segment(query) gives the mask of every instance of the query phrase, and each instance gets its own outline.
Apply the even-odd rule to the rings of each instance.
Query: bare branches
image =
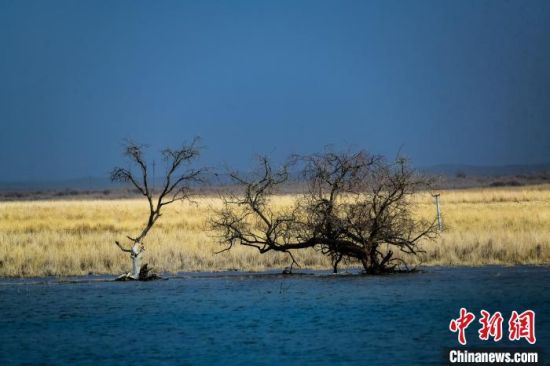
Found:
[[[287,252],[290,238],[285,234],[290,231],[289,226],[296,222],[296,217],[289,213],[287,218],[283,215],[275,216],[269,205],[269,198],[279,186],[288,180],[288,169],[286,165],[275,171],[271,168],[271,164],[266,157],[258,157],[259,165],[252,178],[247,178],[233,172],[230,176],[234,182],[243,187],[243,195],[229,195],[224,197],[224,207],[216,213],[210,222],[211,227],[218,232],[221,240],[229,248],[236,244],[253,247],[263,253],[270,251],[278,251]]]
[[[154,199],[155,192],[152,189],[148,174],[148,165],[144,157],[144,150],[147,146],[129,142],[124,149],[124,154],[139,173],[135,174],[131,170],[117,167],[111,173],[111,180],[114,182],[131,183],[139,192],[147,198],[149,209],[149,214],[146,224],[140,234],[135,237],[127,236],[133,243],[141,243],[150,230],[161,215],[161,208],[174,202],[184,200],[189,198],[193,183],[199,182],[205,169],[189,169],[182,171],[182,167],[191,165],[200,154],[200,150],[198,146],[198,140],[196,137],[190,145],[183,145],[178,149],[165,149],[161,152],[162,158],[166,165],[166,171],[162,188],[158,195],[158,199]],[[121,250],[126,251],[120,244],[116,242]]]
[[[213,218],[211,224],[228,250],[236,244],[253,247],[261,252],[276,251],[288,253],[292,250],[313,247],[330,256],[335,272],[340,261],[355,260],[361,262],[367,273],[381,273],[393,270],[403,262],[394,256],[394,248],[404,253],[415,255],[420,251],[418,246],[421,239],[435,237],[435,228],[433,223],[415,220],[410,210],[410,196],[428,182],[411,171],[404,158],[390,164],[378,156],[373,156],[363,151],[352,153],[340,153],[328,152],[302,157],[294,157],[280,169],[274,171],[266,157],[259,158],[259,167],[254,179],[247,179],[235,174],[230,175],[243,189],[242,195],[225,197],[225,205]],[[270,199],[280,185],[288,181],[288,165],[300,166],[307,185],[302,198],[298,200],[289,208],[274,210]]]
[[[115,241],[115,243],[122,251],[131,253],[132,252],[131,249],[127,249],[122,246],[118,241]]]

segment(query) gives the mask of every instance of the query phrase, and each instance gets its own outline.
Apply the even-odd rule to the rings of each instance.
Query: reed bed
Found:
[[[129,271],[130,259],[113,244],[115,240],[123,241],[126,235],[134,235],[140,230],[147,216],[147,205],[144,200],[87,200],[51,201],[0,202],[0,277],[58,276],[94,274],[118,274]],[[441,191],[441,198],[444,229],[438,240],[421,243],[426,252],[416,258],[408,258],[414,264],[464,266],[477,266],[490,264],[513,265],[523,264],[550,265],[550,185],[527,187],[499,188]],[[288,256],[280,253],[259,254],[254,248],[236,247],[230,251],[214,254],[224,248],[217,241],[215,235],[207,230],[207,222],[214,209],[220,207],[222,201],[213,197],[198,197],[192,202],[177,203],[168,207],[146,239],[146,261],[159,272],[244,270],[253,271],[285,268],[290,262]],[[329,260],[313,249],[295,252],[296,258],[303,268],[330,269]],[[427,192],[414,196],[415,216],[427,218],[435,217],[433,198]],[[281,207],[291,204],[295,197],[287,195],[274,198],[274,204]]]

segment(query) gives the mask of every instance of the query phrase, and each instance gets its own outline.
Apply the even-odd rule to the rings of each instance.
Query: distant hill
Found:
[[[0,182],[0,191],[24,191],[51,190],[75,189],[76,190],[98,190],[109,189],[117,186],[107,178],[87,177],[89,178],[82,178],[59,180],[47,180],[25,181]]]
[[[530,165],[524,164],[494,166],[480,166],[456,164],[443,164],[424,167],[420,167],[419,170],[425,173],[438,175],[451,176],[457,176],[490,177],[513,176],[526,176],[538,174],[550,174],[550,163]]]
[[[512,186],[532,184],[550,183],[550,163],[545,164],[527,165],[480,166],[460,164],[444,164],[418,167],[417,169],[424,174],[439,177],[438,182],[442,188],[457,188],[503,186]],[[59,197],[87,195],[95,197],[111,197],[116,196],[123,197],[136,195],[135,189],[129,184],[112,183],[108,177],[89,177],[83,178],[60,180],[29,181],[15,182],[0,182],[0,200],[8,198]],[[227,174],[217,174],[211,173],[205,178],[211,185],[200,189],[204,192],[209,192],[219,187],[227,187],[232,185],[232,181]],[[291,173],[291,179],[283,191],[293,192],[300,185],[300,177]],[[162,182],[158,178],[154,185],[160,189]],[[252,176],[249,172],[240,172],[243,177]]]

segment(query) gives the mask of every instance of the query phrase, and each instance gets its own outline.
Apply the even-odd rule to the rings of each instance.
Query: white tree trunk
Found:
[[[130,277],[134,279],[138,279],[141,267],[141,263],[143,255],[143,251],[140,244],[139,243],[135,243],[131,249],[131,253],[130,254],[132,261],[132,270],[128,277]]]

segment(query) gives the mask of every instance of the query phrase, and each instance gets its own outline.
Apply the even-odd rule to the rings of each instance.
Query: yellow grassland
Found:
[[[118,274],[129,270],[129,258],[114,245],[114,240],[123,240],[126,235],[136,235],[147,218],[147,205],[143,199],[124,200],[93,200],[0,202],[0,276],[28,276],[102,274]],[[437,265],[533,264],[550,265],[550,185],[539,186],[441,191],[441,205],[445,229],[436,241],[422,243],[425,253],[417,258],[410,259],[414,264]],[[194,203],[176,203],[168,207],[146,239],[146,261],[159,272],[245,270],[255,271],[275,268],[280,269],[291,263],[285,254],[270,253],[262,255],[252,248],[236,247],[228,252],[216,254],[222,247],[207,229],[207,222],[214,209],[220,207],[221,201],[214,197],[196,197]],[[313,250],[303,250],[295,253],[296,258],[303,268],[330,269],[330,260]],[[432,218],[436,215],[433,199],[429,194],[421,193],[414,197],[414,213],[419,217]],[[288,195],[273,198],[275,206],[280,207],[291,204],[295,197]]]

